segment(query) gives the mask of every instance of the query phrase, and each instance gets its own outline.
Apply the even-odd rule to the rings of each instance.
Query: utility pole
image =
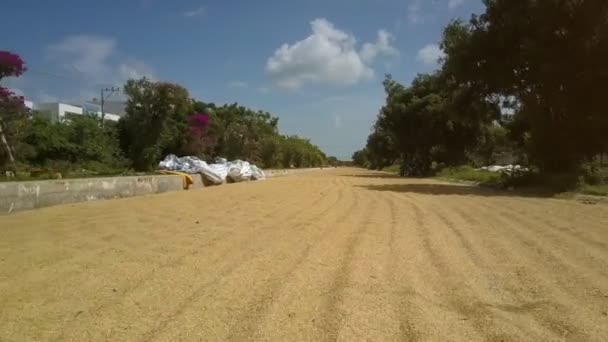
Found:
[[[101,91],[100,105],[101,109],[101,114],[102,126],[104,123],[105,114],[104,109],[104,102],[106,98],[104,95],[104,92],[109,92],[108,97],[114,93],[120,91],[120,88],[116,87],[113,87],[109,88],[102,88]]]

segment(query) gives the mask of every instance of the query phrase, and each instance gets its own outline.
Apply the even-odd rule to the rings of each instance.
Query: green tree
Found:
[[[192,102],[186,89],[178,85],[164,82],[154,82],[145,78],[137,80],[129,80],[124,87],[124,91],[128,99],[127,103],[126,114],[121,120],[120,128],[121,132],[121,144],[136,170],[143,171],[154,169],[163,155],[171,153],[179,153],[189,142],[186,117],[192,113]]]
[[[339,165],[340,163],[340,162],[337,157],[333,156],[328,156],[327,158],[327,162],[329,166],[335,167]]]
[[[123,160],[119,147],[115,126],[109,123],[102,127],[98,119],[92,116],[81,116],[72,118],[69,122],[52,122],[46,117],[34,116],[29,126],[23,131],[23,142],[32,148],[32,153],[26,158],[29,163],[40,166],[47,166],[50,162],[59,161],[64,161],[71,164],[83,166],[88,163],[95,162],[102,164],[110,168],[119,166]]]
[[[368,167],[372,169],[377,169],[379,170],[387,166],[393,165],[398,158],[398,152],[395,147],[392,135],[383,128],[377,125],[376,125],[375,129],[369,136],[367,140],[367,157]]]
[[[455,83],[441,72],[418,75],[409,87],[404,86],[393,80],[388,74],[383,83],[387,95],[385,104],[380,111],[372,133],[368,138],[366,159],[370,168],[378,169],[392,164],[397,160],[401,161],[402,174],[421,176],[431,174],[433,161],[448,165],[458,165],[467,161],[467,152],[475,148],[484,129],[499,112],[496,106],[476,96],[472,87]]]
[[[536,0],[485,0],[486,11],[479,16],[473,16],[469,23],[453,22],[445,30],[442,46],[446,54],[444,69],[453,79],[462,84],[469,84],[486,97],[496,99],[515,98],[517,127],[527,129],[519,135],[518,140],[526,140],[525,145],[531,160],[546,172],[571,172],[577,170],[582,161],[608,150],[608,121],[603,104],[599,99],[608,80],[608,28],[606,21],[608,15],[608,2],[591,0],[540,1]]]
[[[369,153],[366,147],[362,149],[354,152],[352,157],[353,163],[355,166],[364,167],[368,167],[369,162],[368,161],[368,155]]]

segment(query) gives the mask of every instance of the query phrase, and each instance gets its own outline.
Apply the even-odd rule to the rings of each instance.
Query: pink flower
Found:
[[[201,113],[193,113],[189,118],[189,120],[191,127],[198,127],[203,128],[207,127],[209,120],[209,118],[207,114]]]
[[[8,51],[0,51],[0,78],[8,76],[19,76],[23,74],[27,69],[24,62],[19,55],[12,53]]]

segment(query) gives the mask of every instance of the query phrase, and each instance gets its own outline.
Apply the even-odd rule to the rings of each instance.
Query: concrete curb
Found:
[[[18,211],[34,209],[56,205],[137,196],[183,190],[183,181],[181,176],[173,175],[146,175],[140,176],[93,178],[16,182],[0,182],[0,215]],[[289,169],[287,170],[271,170],[265,171],[268,178],[272,178],[313,171],[321,169]],[[199,189],[205,187],[201,176],[196,174],[192,176],[194,183],[189,189]]]

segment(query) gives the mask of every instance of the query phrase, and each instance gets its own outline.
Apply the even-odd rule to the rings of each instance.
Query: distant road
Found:
[[[263,181],[116,200],[74,204],[0,216],[0,341],[577,341],[608,341],[608,205],[586,205],[571,201],[517,196],[426,180],[401,179],[355,169],[332,169]]]

